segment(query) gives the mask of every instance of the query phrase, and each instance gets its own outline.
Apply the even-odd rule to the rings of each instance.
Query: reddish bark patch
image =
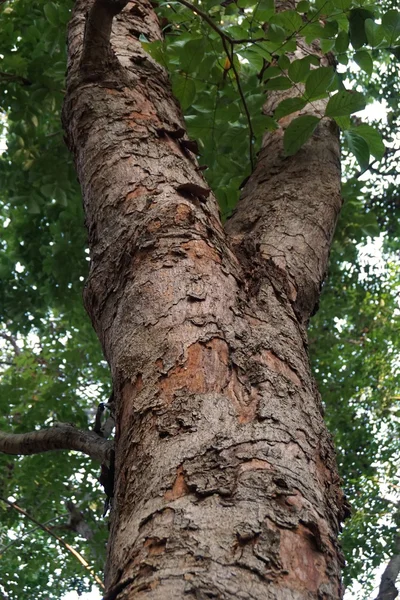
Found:
[[[142,186],[138,186],[136,189],[130,192],[126,195],[125,200],[129,202],[131,200],[137,197],[145,195],[154,190],[148,190],[146,187]]]
[[[318,592],[319,587],[324,583],[328,583],[329,579],[326,573],[327,566],[325,557],[317,548],[315,537],[311,531],[303,525],[299,525],[295,531],[283,529],[280,532],[280,557],[283,569],[286,573],[284,576],[285,584],[288,584],[290,588],[298,590],[306,590],[314,594]]]
[[[286,496],[286,504],[299,510],[303,508],[304,503],[303,501],[303,497],[298,491],[289,496]]]
[[[189,489],[185,481],[183,467],[179,466],[177,470],[177,475],[174,483],[172,489],[167,491],[164,495],[164,499],[168,502],[175,500],[179,498],[188,494],[189,493]]]
[[[142,375],[139,373],[134,383],[128,382],[125,384],[121,392],[120,413],[117,423],[122,423],[127,424],[129,421],[129,416],[134,400],[143,388],[143,382]],[[129,431],[129,427],[124,427],[125,431]]]
[[[175,222],[177,224],[183,224],[183,223],[191,221],[192,217],[193,217],[192,212],[192,210],[188,205],[184,204],[180,204],[176,207]]]
[[[136,110],[132,112],[128,115],[128,119],[149,120],[153,120],[156,118],[158,122],[158,118],[156,115],[156,111],[152,102],[147,99],[144,95],[139,95],[138,92],[135,96],[135,105]]]
[[[164,553],[166,549],[166,545],[167,541],[168,540],[155,537],[153,538],[148,538],[144,543],[144,547],[148,548],[147,549],[148,555],[159,555]]]
[[[259,459],[253,459],[251,460],[241,464],[240,467],[240,471],[243,472],[253,470],[273,470],[273,468],[271,464],[267,461]]]
[[[184,389],[189,393],[221,392],[222,388],[226,383],[228,375],[228,347],[226,343],[218,338],[214,338],[206,343],[202,343],[198,342],[191,345],[187,350],[187,358],[183,365],[178,365],[169,371],[167,375],[161,378],[159,385],[162,396],[168,404],[173,401],[174,391]]]
[[[158,219],[154,219],[147,227],[147,231],[150,233],[152,233],[160,229],[161,225],[161,221]]]
[[[207,264],[209,261],[213,261],[219,264],[221,263],[221,259],[217,251],[202,240],[192,240],[181,245],[183,249],[184,248],[189,256],[196,262],[203,259]]]
[[[276,372],[285,376],[298,386],[302,387],[301,381],[295,372],[291,368],[287,363],[280,359],[270,350],[267,350],[262,353],[256,356],[256,359],[265,364],[272,370]]]
[[[233,370],[230,376],[230,379],[227,387],[223,391],[232,402],[238,415],[238,419],[240,423],[247,423],[253,421],[256,415],[258,404],[258,394],[256,389],[253,387],[250,393],[246,390],[245,385],[239,381],[236,370]]]

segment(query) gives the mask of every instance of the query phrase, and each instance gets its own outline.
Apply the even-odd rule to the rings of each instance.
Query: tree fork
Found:
[[[336,539],[344,506],[331,439],[323,423],[318,392],[310,371],[306,347],[305,325],[314,306],[326,268],[328,245],[339,208],[331,209],[333,184],[339,190],[340,170],[336,160],[337,136],[330,125],[315,134],[304,152],[323,151],[336,157],[329,161],[331,187],[322,185],[324,176],[313,172],[324,164],[314,159],[304,174],[305,155],[283,159],[279,136],[268,138],[269,160],[264,150],[250,186],[256,187],[257,221],[247,220],[245,232],[243,202],[224,232],[215,196],[195,192],[207,188],[194,159],[170,132],[185,131],[181,111],[173,97],[165,70],[145,53],[137,37],[142,33],[151,41],[162,36],[150,2],[128,3],[112,24],[110,52],[120,66],[112,71],[106,60],[91,79],[81,57],[90,38],[85,27],[86,1],[77,0],[69,31],[69,67],[63,122],[82,188],[91,257],[90,272],[85,291],[85,304],[108,359],[114,383],[116,422],[116,480],[106,572],[106,588],[113,598],[123,590],[123,598],[228,598],[285,600],[338,599],[342,596],[340,575],[341,553]],[[290,198],[275,197],[271,222],[266,207],[273,172],[279,172],[280,185],[290,184]],[[316,229],[328,228],[320,258],[303,255]],[[306,218],[300,223],[300,203],[296,204],[294,220],[291,201],[296,191],[305,203]],[[283,263],[256,244],[269,244],[286,258]],[[312,220],[318,193],[318,223]],[[268,191],[259,171],[267,169]],[[321,252],[317,243],[309,254]],[[304,244],[297,244],[296,235],[304,238]],[[299,235],[292,229],[301,226]]]

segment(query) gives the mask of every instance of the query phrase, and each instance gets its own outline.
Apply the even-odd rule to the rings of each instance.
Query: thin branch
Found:
[[[45,138],[48,138],[53,137],[57,135],[59,135],[63,133],[63,130],[61,129],[59,130],[45,135]]]
[[[202,18],[223,40],[227,41],[231,44],[235,43],[234,39],[226,33],[221,30],[209,16],[208,14],[186,0],[178,0],[179,3],[187,7],[193,12]]]
[[[249,154],[250,162],[252,170],[254,170],[253,143],[255,138],[250,115],[248,108],[241,85],[240,81],[239,74],[234,63],[234,57],[233,46],[231,43],[231,53],[229,53],[226,43],[226,41],[223,37],[222,41],[224,48],[229,60],[236,79],[237,88],[243,105],[248,123],[249,131]]]
[[[16,504],[0,496],[0,500],[2,501],[18,512],[23,515],[52,537],[57,540],[59,544],[75,557],[81,564],[89,573],[100,587],[102,589],[106,589],[102,581],[91,568],[86,560],[80,553],[58,536],[49,528],[45,525],[41,523]]]
[[[22,534],[22,535],[11,541],[11,542],[4,546],[0,547],[0,554],[2,555],[11,547],[23,541],[23,537],[24,538],[32,534],[39,529],[42,527],[38,525]],[[48,524],[65,516],[66,515],[55,515],[57,516],[51,518],[47,521],[42,524],[43,525],[48,525]]]
[[[254,167],[253,149],[254,133],[252,126],[250,114],[246,102],[240,81],[239,75],[233,61],[234,56],[233,45],[236,43],[241,43],[241,40],[236,40],[220,29],[210,17],[207,13],[203,11],[186,0],[178,0],[178,2],[185,6],[202,18],[221,38],[225,52],[229,60],[234,73],[238,90],[245,112],[248,123],[250,143],[249,146],[249,156],[252,169],[253,171]],[[230,44],[231,50],[227,47],[227,42]],[[249,41],[255,41],[251,40],[246,40]]]
[[[17,356],[21,354],[21,350],[18,345],[14,337],[10,334],[8,334],[4,332],[0,332],[0,337],[9,342],[13,348],[15,353]]]
[[[0,70],[0,79],[3,79],[7,81],[16,82],[22,83],[23,85],[28,86],[32,85],[32,82],[24,77],[19,75],[2,72]]]
[[[109,464],[111,451],[113,447],[113,443],[101,437],[92,431],[80,430],[67,423],[58,423],[51,428],[20,434],[7,433],[0,431],[0,452],[15,455],[28,455],[55,450],[74,450],[79,451],[102,463]]]

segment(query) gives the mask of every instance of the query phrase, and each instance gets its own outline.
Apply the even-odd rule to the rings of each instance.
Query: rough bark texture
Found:
[[[149,2],[131,3],[112,21],[111,52],[98,49],[94,76],[89,63],[81,63],[87,1],[77,0],[69,32],[68,90],[64,110],[64,122],[82,188],[91,252],[91,267],[84,300],[112,370],[116,410],[116,482],[105,583],[111,598],[186,599],[335,600],[341,597],[340,568],[341,558],[337,536],[343,505],[331,439],[323,422],[319,395],[309,367],[305,326],[316,302],[327,263],[329,244],[340,205],[337,132],[329,123],[322,125],[307,146],[292,158],[282,158],[282,132],[268,134],[259,162],[236,212],[224,232],[215,198],[210,194],[193,157],[179,144],[185,127],[163,68],[146,55],[137,39],[141,31],[151,40],[161,37],[157,20]]]

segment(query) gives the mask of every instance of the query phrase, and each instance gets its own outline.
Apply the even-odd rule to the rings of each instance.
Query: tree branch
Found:
[[[33,534],[36,531],[44,526],[48,525],[54,521],[64,517],[66,515],[56,515],[43,523],[43,524],[38,525],[19,536],[6,545],[0,547],[0,552],[2,555],[11,547],[23,543],[23,539],[28,536]]]
[[[113,447],[113,443],[99,436],[95,432],[76,429],[73,425],[66,423],[60,423],[51,428],[22,434],[16,434],[0,432],[0,452],[15,455],[28,455],[55,450],[75,450],[81,452],[102,463],[109,465],[110,454]]]
[[[394,600],[398,595],[398,591],[395,584],[400,572],[400,535],[398,532],[395,537],[394,551],[381,577],[378,595],[375,600]],[[395,523],[399,526],[400,514],[400,503],[397,503],[397,510],[394,516]]]
[[[0,80],[3,79],[7,81],[12,81],[21,83],[26,86],[28,86],[33,85],[31,81],[22,76],[17,75],[4,72],[0,72]]]
[[[70,553],[75,557],[90,574],[94,579],[101,589],[105,588],[104,584],[91,568],[89,564],[81,554],[71,546],[58,536],[50,529],[45,525],[41,523],[16,504],[0,496],[0,500],[2,501],[37,525],[40,528],[58,541],[60,545],[66,549]]]
[[[210,18],[208,14],[202,10],[186,0],[178,0],[180,4],[181,4],[202,18],[222,39],[227,41],[232,44],[236,42],[233,38],[219,28],[214,21]]]
[[[4,332],[0,332],[0,337],[9,342],[13,348],[15,353],[15,355],[20,355],[21,351],[21,350],[18,345],[17,342],[13,336]]]
[[[124,7],[128,4],[128,0],[95,0],[87,16],[84,36],[82,61],[81,64],[85,66],[94,65],[100,66],[108,63],[112,56],[110,41],[113,18],[122,11]]]

